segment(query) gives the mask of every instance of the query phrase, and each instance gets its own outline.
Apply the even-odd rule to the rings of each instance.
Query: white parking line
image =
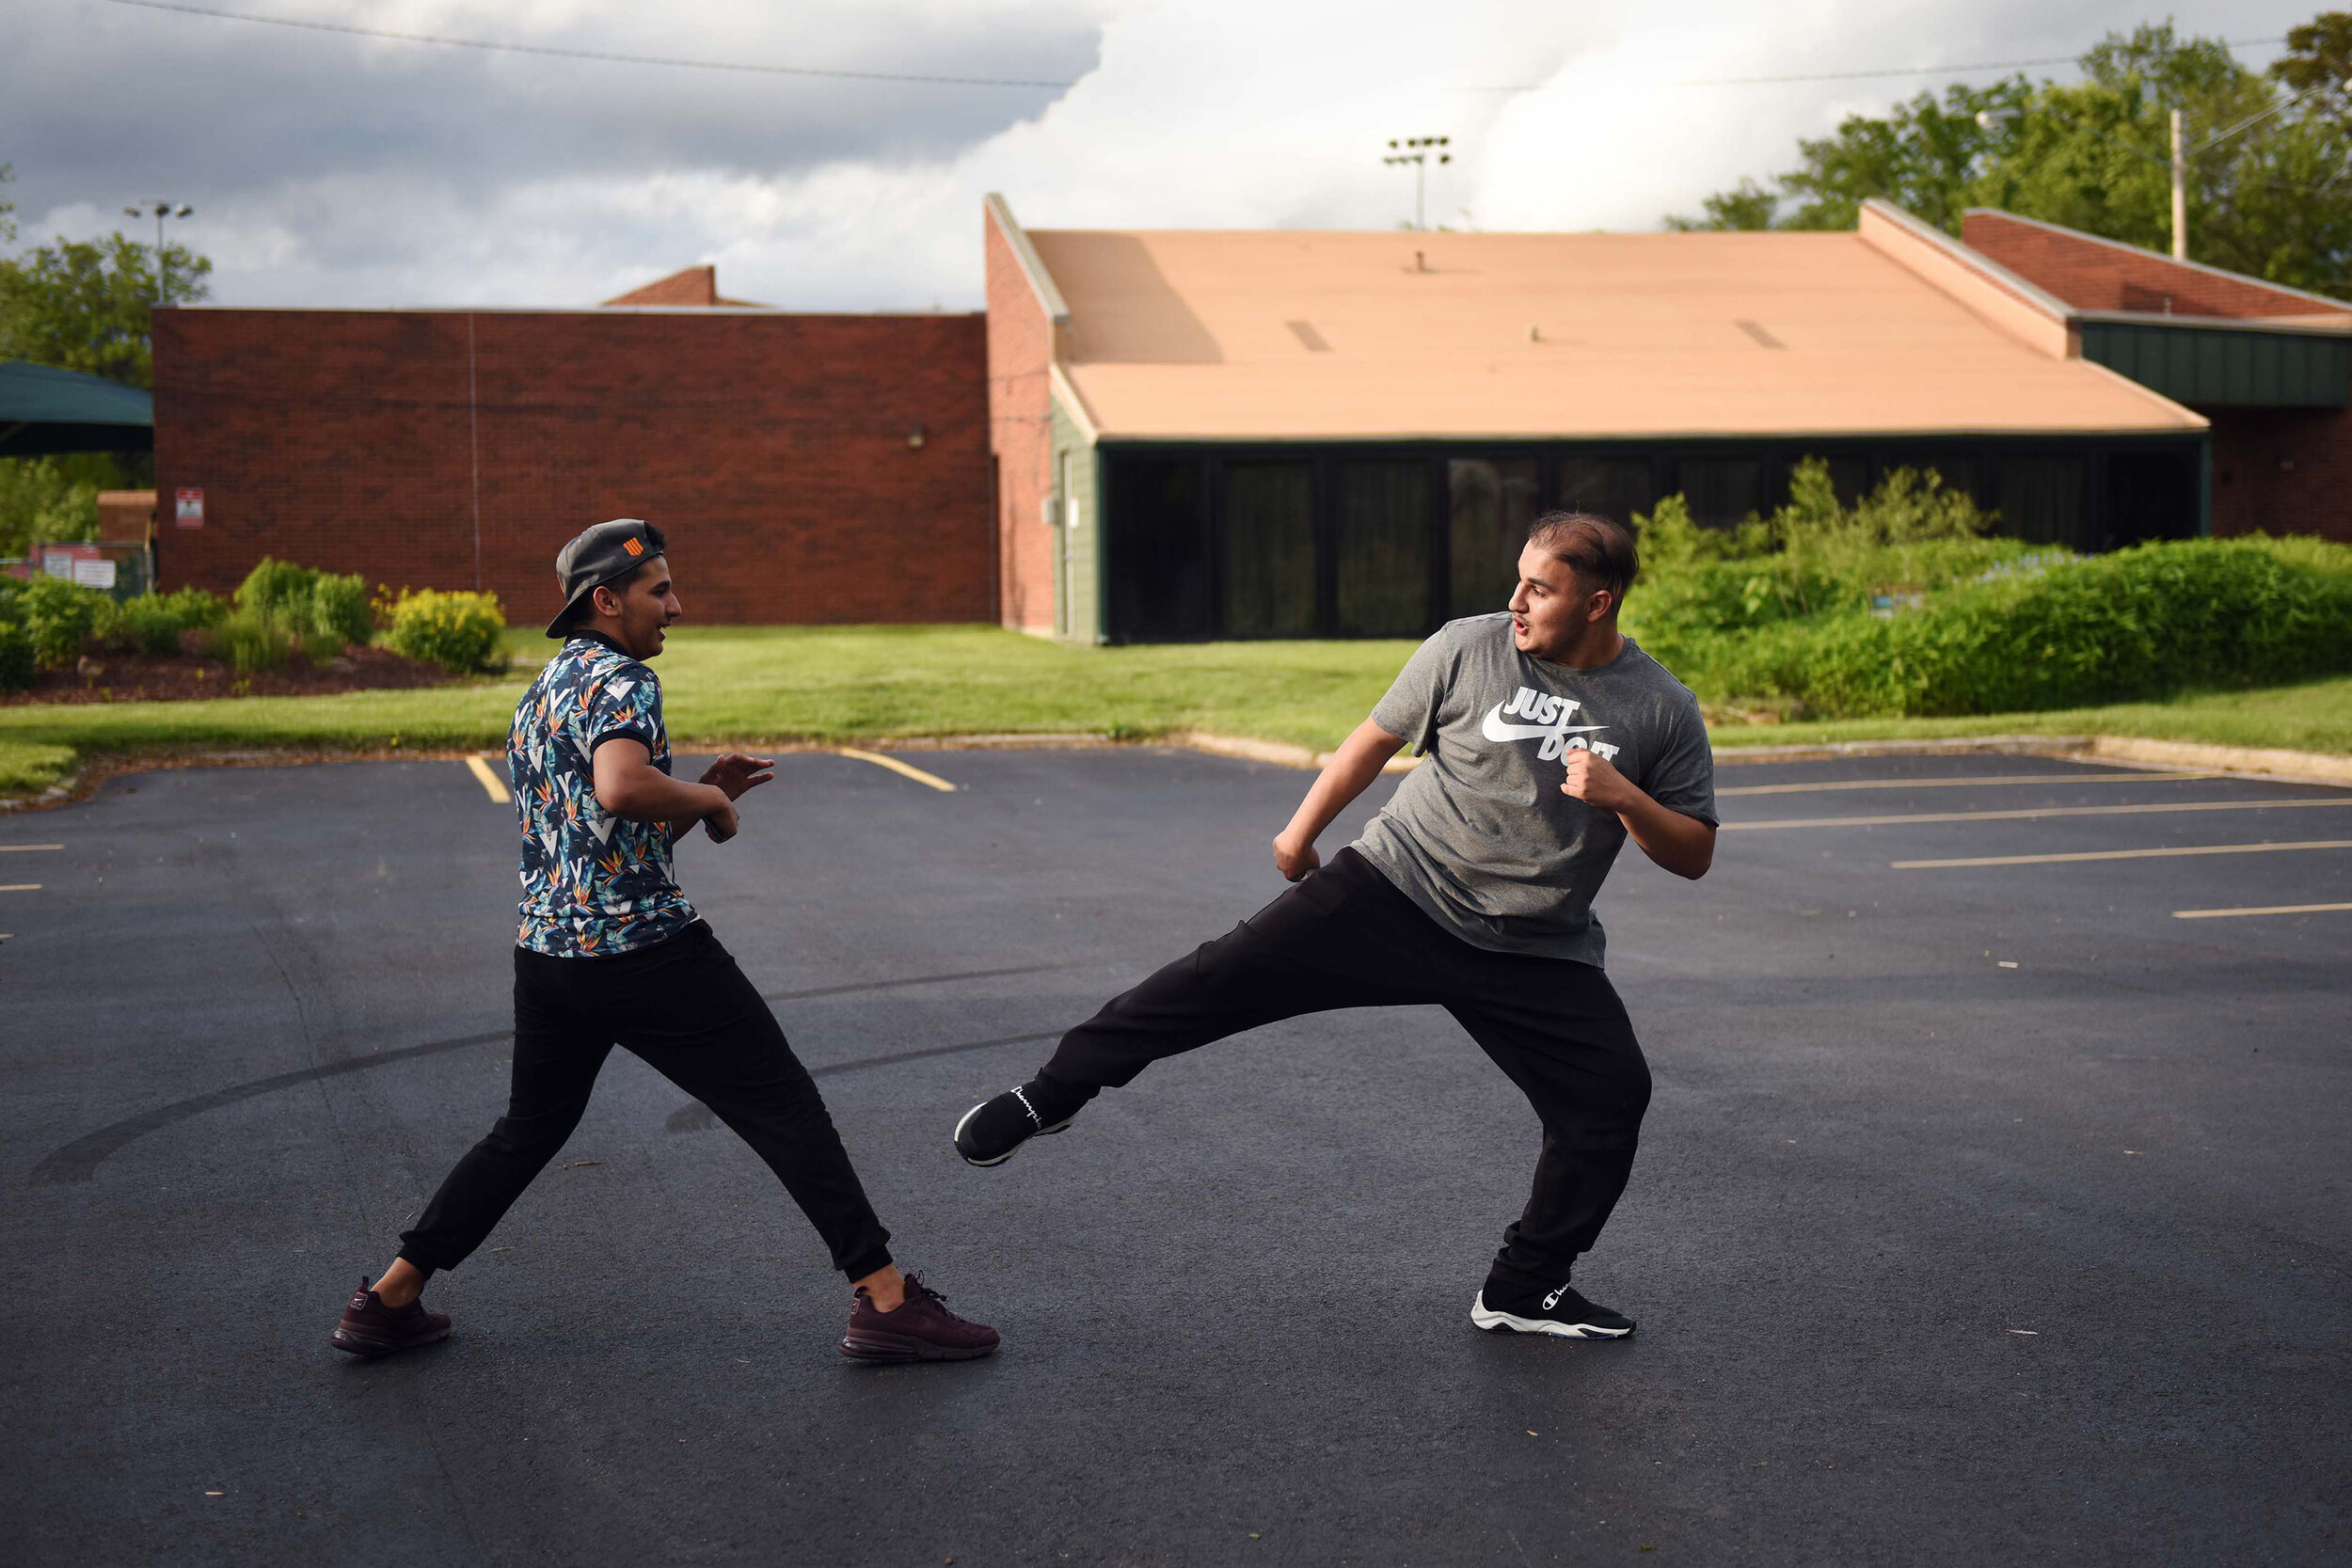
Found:
[[[41,890],[42,884],[35,883],[23,883],[19,884],[0,884],[0,893],[9,893],[38,891]]]
[[[942,778],[882,754],[855,749],[838,748],[835,752],[842,756],[876,765],[939,791],[955,792],[959,786]]]
[[[489,766],[484,755],[472,753],[464,759],[467,766],[493,801],[500,803],[511,802],[511,795],[505,781]]]
[[[2199,919],[2344,911],[2352,911],[2352,902],[2339,902],[2284,906],[2185,910],[2172,911],[2174,919]]]
[[[56,851],[64,847],[63,844],[17,844],[13,845],[0,845],[0,852]]]
[[[1716,790],[1718,798],[1840,791],[1963,787],[1971,785],[2002,786],[2073,784],[2136,784],[2203,780],[2222,776],[2208,772],[2122,774],[2052,774],[1852,780],[1737,786]]]
[[[1809,818],[1721,824],[1724,832],[1947,823],[1970,821],[2022,820],[2059,817],[2323,807],[2352,808],[2352,791],[2340,796],[2258,800],[2229,800],[2066,807]]]
[[[2338,840],[2130,849],[1947,859],[1899,861],[1889,863],[1892,869],[1910,869],[1995,866],[2163,858],[2352,848],[2352,840]]]

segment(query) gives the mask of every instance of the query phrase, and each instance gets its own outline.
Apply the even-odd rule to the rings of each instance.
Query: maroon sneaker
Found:
[[[999,1347],[999,1336],[993,1328],[965,1320],[946,1310],[944,1296],[923,1285],[915,1275],[905,1276],[905,1299],[900,1307],[885,1314],[875,1307],[866,1290],[856,1291],[850,1326],[838,1347],[845,1355],[866,1362],[905,1362],[973,1359],[992,1354]]]
[[[446,1314],[426,1309],[419,1300],[398,1308],[384,1305],[362,1275],[358,1289],[345,1308],[331,1341],[335,1349],[369,1359],[443,1340],[451,1332],[451,1318]]]

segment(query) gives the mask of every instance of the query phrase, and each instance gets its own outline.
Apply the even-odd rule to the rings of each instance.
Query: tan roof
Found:
[[[2203,419],[2093,364],[2050,357],[2021,342],[1852,233],[1525,234],[1029,230],[1038,253],[1071,309],[1060,362],[1102,436],[1281,439],[2195,431]]]

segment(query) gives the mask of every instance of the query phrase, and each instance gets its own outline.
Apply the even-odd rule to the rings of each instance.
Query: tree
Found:
[[[0,357],[19,357],[147,388],[152,381],[149,311],[159,291],[153,251],[117,232],[95,244],[60,240],[0,262]],[[162,251],[162,282],[169,303],[186,303],[207,297],[210,261],[174,244]]]
[[[2179,108],[2191,154],[2186,189],[2190,255],[2200,261],[2305,289],[2352,288],[2352,110],[2342,86],[2352,53],[2352,16],[2330,12],[2291,34],[2291,51],[2268,77],[2244,68],[2219,40],[2181,39],[2168,24],[2110,36],[2083,55],[2081,83],[2009,81],[1982,89],[1959,85],[1912,99],[1883,118],[1850,117],[1832,137],[1800,142],[1801,166],[1765,188],[1751,181],[1708,200],[1703,219],[1668,218],[1667,227],[1851,228],[1862,199],[1880,196],[1956,234],[1968,206],[1990,206],[2159,250],[2169,249],[2169,115]]]

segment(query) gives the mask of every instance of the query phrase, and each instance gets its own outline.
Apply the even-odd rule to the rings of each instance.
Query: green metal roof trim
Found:
[[[93,376],[22,360],[0,361],[0,457],[92,451],[136,451],[152,449],[152,398],[149,392]]]
[[[2175,401],[2189,405],[2343,407],[2352,399],[2352,340],[2340,335],[2263,330],[2255,326],[2100,321],[2085,319],[2080,327],[2083,356],[2111,369]]]

